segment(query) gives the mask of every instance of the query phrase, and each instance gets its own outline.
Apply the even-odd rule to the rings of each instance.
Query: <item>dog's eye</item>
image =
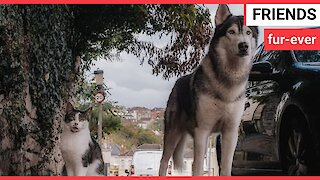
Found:
[[[235,34],[235,31],[233,30],[229,30],[228,33],[231,34]]]
[[[246,31],[247,36],[248,35],[251,35],[253,33],[250,31]]]

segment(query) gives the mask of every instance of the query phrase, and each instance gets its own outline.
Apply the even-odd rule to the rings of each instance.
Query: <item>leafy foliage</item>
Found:
[[[103,105],[102,124],[102,129],[103,133],[108,135],[109,134],[113,132],[119,131],[122,126],[121,123],[121,118],[110,113],[109,110],[112,106],[110,103],[106,103]],[[90,130],[93,137],[97,137],[98,125],[98,115],[99,111],[97,106],[96,105],[93,109],[90,121]]]
[[[209,42],[212,31],[209,10],[201,6],[191,5],[82,5],[78,6],[73,6],[75,14],[75,29],[80,32],[79,42],[77,43],[76,48],[86,61],[86,69],[94,58],[100,57],[108,59],[113,59],[111,51],[116,48],[117,52],[125,51],[133,54],[140,58],[142,63],[146,60],[153,68],[153,72],[156,76],[162,73],[164,78],[169,78],[174,75],[179,75],[195,68],[204,55],[205,47]],[[166,36],[170,36],[170,42],[163,47],[158,47],[149,41],[143,41],[138,38],[138,33],[148,36],[162,37]]]
[[[164,119],[158,119],[154,121],[151,127],[151,129],[156,131],[163,132],[164,132]]]
[[[21,124],[21,119],[25,110],[25,106],[23,102],[23,97],[22,93],[24,88],[22,83],[24,79],[23,68],[24,53],[20,50],[20,46],[25,45],[23,40],[19,39],[19,35],[22,30],[17,24],[22,23],[22,18],[18,15],[22,12],[18,7],[8,8],[4,6],[0,6],[0,94],[4,94],[11,102],[4,105],[3,110],[4,117],[11,120],[9,123],[12,124]],[[25,137],[23,135],[27,131],[20,125],[11,129],[12,134],[22,133],[21,137],[14,137],[17,143],[15,144],[16,148],[20,148],[23,141]],[[0,129],[2,133],[0,133],[0,139],[4,138],[4,131],[7,132],[3,123],[0,124]],[[5,12],[9,13],[14,15],[10,17],[3,13]]]
[[[95,100],[94,99],[94,95],[97,91],[97,87],[95,83],[89,83],[85,80],[79,83],[78,82],[77,91],[77,102],[76,102],[80,109],[84,110],[88,108]],[[109,134],[113,132],[118,131],[121,127],[121,118],[118,116],[112,114],[110,109],[114,107],[113,106],[112,102],[105,102],[102,106],[102,130],[104,134]],[[93,137],[97,137],[98,127],[99,106],[100,105],[96,104],[93,106],[93,110],[91,115],[90,124],[90,130]],[[107,90],[105,91],[108,91],[108,87]]]
[[[86,81],[83,77],[82,79],[78,81],[75,92],[76,96],[77,103],[79,103],[79,105],[84,105],[87,103],[91,102],[91,103],[95,101],[94,96],[98,91],[99,89],[96,83],[94,82],[90,83]],[[108,91],[112,88],[110,88],[105,85],[103,85],[103,86],[105,93],[106,99],[107,99],[109,94],[112,94]],[[112,107],[112,104],[115,102],[107,102],[104,107],[105,111],[106,111]]]
[[[85,80],[81,80],[83,81],[79,81],[76,87],[76,99],[79,104],[85,104],[89,102],[94,102],[94,96],[97,91],[97,85],[94,83],[89,83]]]
[[[9,170],[4,170],[4,173],[13,174],[23,174],[27,175],[38,174],[48,175],[54,173],[46,167],[51,161],[58,137],[60,119],[62,118],[58,112],[70,91],[70,87],[74,81],[74,59],[70,45],[73,29],[70,25],[72,21],[73,17],[67,6],[57,5],[45,6],[27,5],[29,6],[9,5],[0,5],[0,93],[4,95],[4,104],[3,113],[0,113],[1,129],[5,127],[10,130],[1,131],[16,147],[8,147],[0,149],[0,154],[4,154],[8,153],[12,155],[5,159],[11,165]],[[38,162],[30,165],[34,159]],[[27,152],[29,156],[22,156]],[[37,154],[38,159],[34,158]]]
[[[72,52],[68,46],[70,44],[69,40],[69,36],[71,36],[70,21],[70,13],[67,7],[61,6],[31,6],[25,9],[26,14],[25,19],[26,22],[32,22],[26,28],[29,36],[32,40],[30,43],[31,50],[30,64],[30,74],[29,78],[30,84],[30,92],[33,104],[37,107],[37,112],[40,129],[45,129],[44,134],[44,139],[43,143],[46,143],[49,136],[54,119],[55,109],[59,107],[61,103],[68,94],[67,93],[66,84],[72,82],[72,78],[74,63]],[[49,17],[45,15],[48,11],[58,15]],[[43,16],[39,16],[39,14],[43,14]]]
[[[137,126],[133,123],[125,121],[122,122],[123,125],[119,131],[112,133],[108,136],[112,141],[114,143],[123,146],[126,151],[130,150],[138,146],[146,143],[151,144],[160,144],[161,142],[161,138],[160,136],[156,136],[150,129],[143,129]]]

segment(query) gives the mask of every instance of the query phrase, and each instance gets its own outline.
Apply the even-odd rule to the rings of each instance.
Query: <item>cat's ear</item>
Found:
[[[67,104],[66,110],[67,114],[71,113],[74,109],[73,105],[68,101]]]

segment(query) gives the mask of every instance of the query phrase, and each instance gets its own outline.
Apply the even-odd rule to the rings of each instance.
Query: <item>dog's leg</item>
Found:
[[[159,176],[165,176],[167,171],[168,166],[168,162],[172,155],[175,150],[176,147],[181,138],[182,135],[180,131],[176,129],[169,129],[165,135],[164,140],[164,144],[163,153],[160,165],[159,174]]]
[[[193,176],[203,176],[203,171],[204,159],[207,146],[207,140],[210,133],[211,132],[205,129],[196,128],[194,132],[194,161],[192,166]]]
[[[231,171],[232,167],[233,157],[237,142],[238,138],[238,127],[236,126],[237,127],[229,128],[225,129],[222,133],[222,138],[221,161],[221,176],[231,176]]]
[[[185,146],[187,139],[188,135],[186,131],[185,133],[183,133],[181,137],[179,142],[176,147],[173,154],[174,168],[174,169],[178,170],[179,173],[181,173],[183,169],[184,163],[184,152]]]

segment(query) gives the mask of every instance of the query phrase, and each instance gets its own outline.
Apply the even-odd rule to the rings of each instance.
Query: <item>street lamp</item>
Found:
[[[103,85],[103,81],[104,79],[103,74],[103,70],[96,69],[98,70],[94,71],[96,86],[97,84],[97,91],[95,95],[95,102],[98,103],[99,107],[98,118],[98,140],[101,146],[102,142],[102,104],[105,98],[105,89]]]

